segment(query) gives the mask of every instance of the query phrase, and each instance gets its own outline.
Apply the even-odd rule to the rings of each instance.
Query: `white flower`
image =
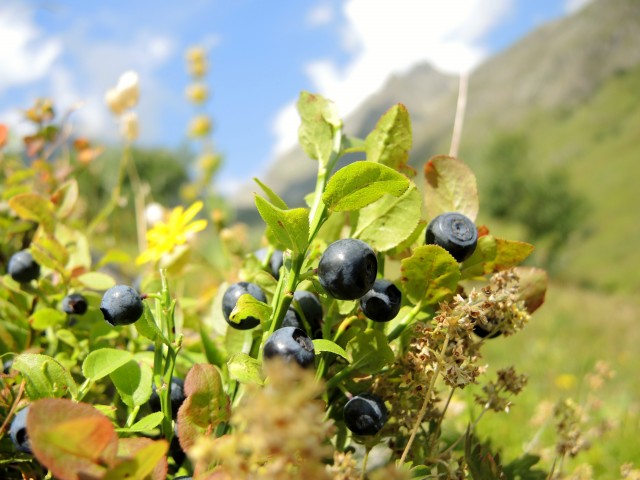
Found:
[[[132,141],[138,138],[139,132],[139,128],[138,119],[136,113],[131,111],[125,113],[121,118],[121,130],[123,135],[127,140]]]

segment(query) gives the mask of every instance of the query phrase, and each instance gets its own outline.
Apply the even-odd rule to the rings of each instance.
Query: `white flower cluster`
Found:
[[[116,86],[107,91],[105,97],[106,102],[113,114],[120,118],[121,126],[122,135],[128,140],[133,141],[139,136],[139,128],[137,114],[130,109],[136,106],[139,100],[139,78],[137,73],[133,71],[127,71],[121,75]]]

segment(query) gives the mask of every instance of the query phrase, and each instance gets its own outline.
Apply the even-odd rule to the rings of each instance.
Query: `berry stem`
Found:
[[[387,336],[388,341],[390,342],[398,338],[413,321],[416,315],[421,311],[422,305],[422,300],[420,300],[414,307],[395,327]]]

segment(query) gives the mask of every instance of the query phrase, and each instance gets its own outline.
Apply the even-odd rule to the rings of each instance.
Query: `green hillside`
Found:
[[[564,253],[560,275],[583,285],[611,291],[637,291],[640,286],[640,253],[634,240],[640,233],[637,210],[633,207],[640,199],[636,179],[640,171],[640,153],[637,146],[640,130],[640,66],[626,71],[619,72],[601,85],[589,98],[570,110],[537,111],[532,113],[524,120],[510,130],[526,137],[530,147],[529,168],[537,171],[558,167],[565,167],[573,188],[586,198],[589,211],[581,236],[573,240]],[[464,133],[461,157],[473,165],[481,179],[493,174],[485,170],[482,160],[488,142],[501,132],[479,132],[473,127]]]

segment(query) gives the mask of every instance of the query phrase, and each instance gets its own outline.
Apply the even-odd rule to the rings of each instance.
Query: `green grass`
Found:
[[[596,394],[603,407],[593,415],[593,420],[606,419],[613,422],[613,428],[602,437],[596,439],[590,450],[565,463],[569,472],[579,463],[591,463],[598,479],[619,478],[619,466],[626,462],[637,462],[640,457],[640,441],[637,434],[640,430],[640,378],[637,374],[637,366],[640,362],[640,329],[637,324],[640,313],[640,303],[630,297],[604,294],[559,284],[551,284],[546,303],[534,316],[523,332],[511,337],[494,339],[488,343],[485,358],[492,372],[510,365],[529,376],[529,382],[524,392],[514,400],[514,405],[508,414],[489,414],[479,423],[480,436],[491,438],[494,446],[502,447],[504,458],[509,461],[523,454],[525,445],[532,443],[532,453],[543,454],[547,469],[552,461],[555,436],[553,424],[549,423],[541,429],[530,423],[540,405],[554,403],[563,398],[570,397],[581,403],[585,401],[588,393],[585,377],[599,360],[606,361],[617,374]],[[537,432],[539,441],[531,443]]]

